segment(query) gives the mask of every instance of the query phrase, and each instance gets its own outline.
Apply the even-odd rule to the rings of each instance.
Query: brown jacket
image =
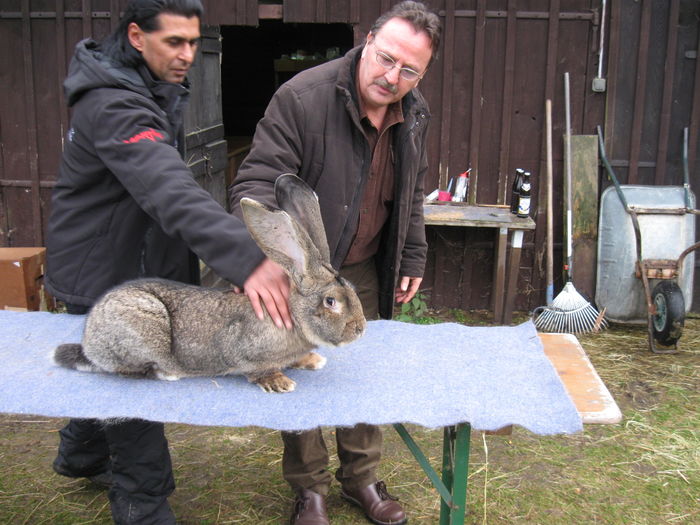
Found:
[[[329,244],[332,264],[336,269],[342,265],[355,235],[361,198],[370,167],[370,148],[361,128],[354,77],[362,46],[353,49],[344,57],[299,73],[277,90],[257,127],[251,150],[241,166],[230,192],[231,207],[235,214],[240,214],[238,203],[242,197],[250,197],[275,207],[273,188],[275,178],[284,173],[294,173],[307,182],[317,193]],[[423,217],[424,177],[427,170],[426,138],[429,115],[427,103],[415,88],[401,100],[405,121],[394,129],[392,151],[396,166],[394,204],[391,217],[385,226],[380,251],[376,257],[380,282],[380,315],[385,318],[391,317],[393,306],[393,292],[399,276],[421,277],[424,271],[427,249]]]

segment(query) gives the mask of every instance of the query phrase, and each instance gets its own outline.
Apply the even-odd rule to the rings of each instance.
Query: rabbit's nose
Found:
[[[360,337],[363,333],[365,328],[365,324],[364,320],[362,321],[353,321],[349,322],[347,328],[349,333],[354,339]]]

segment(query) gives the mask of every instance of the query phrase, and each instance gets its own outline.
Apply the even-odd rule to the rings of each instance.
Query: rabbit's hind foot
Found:
[[[183,375],[171,372],[167,372],[158,367],[155,363],[149,363],[144,366],[143,376],[149,379],[153,379],[169,381],[176,381],[180,379]]]
[[[317,370],[323,368],[327,362],[326,358],[315,352],[312,351],[307,353],[298,360],[291,364],[289,368],[312,370]]]
[[[258,376],[246,376],[250,382],[258,385],[265,392],[273,392],[282,393],[294,391],[296,385],[295,381],[285,376],[281,371],[277,370]]]

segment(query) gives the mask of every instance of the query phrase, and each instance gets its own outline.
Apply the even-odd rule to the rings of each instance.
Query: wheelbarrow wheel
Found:
[[[657,311],[653,316],[653,335],[655,340],[660,344],[664,346],[674,346],[681,336],[684,324],[685,314],[685,304],[682,292],[676,282],[667,280],[662,280],[654,288],[652,294],[652,299]]]

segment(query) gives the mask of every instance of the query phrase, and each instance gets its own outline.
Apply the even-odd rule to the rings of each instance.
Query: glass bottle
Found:
[[[530,172],[524,172],[523,177],[522,184],[520,188],[518,201],[517,212],[517,217],[528,217],[530,213],[531,195],[531,189]]]
[[[518,213],[518,204],[520,193],[521,186],[522,186],[524,170],[518,168],[515,175],[512,186],[511,200],[510,209],[511,213],[516,214]]]

